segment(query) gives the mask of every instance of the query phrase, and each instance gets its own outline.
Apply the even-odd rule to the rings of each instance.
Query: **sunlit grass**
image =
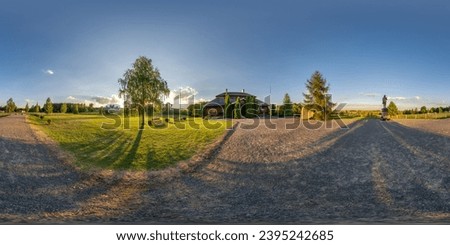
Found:
[[[100,115],[52,114],[54,115],[45,115],[43,119],[35,116],[29,116],[30,122],[36,124],[53,139],[59,143],[62,148],[72,153],[76,158],[76,163],[80,168],[128,169],[139,170],[164,168],[180,161],[188,159],[211,143],[219,136],[224,133],[225,125],[224,121],[208,121],[207,123],[216,125],[216,129],[210,129],[198,124],[198,129],[190,127],[189,123],[203,124],[203,120],[198,118],[179,122],[174,122],[172,118],[170,123],[166,123],[166,127],[154,128],[146,126],[144,130],[138,130],[138,119],[134,117],[130,119],[130,129],[123,129],[123,125],[116,129],[101,129],[103,123],[109,124],[113,121]],[[51,120],[49,125],[47,119]]]

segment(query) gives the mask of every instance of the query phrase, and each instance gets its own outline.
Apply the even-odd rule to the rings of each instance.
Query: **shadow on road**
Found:
[[[26,223],[43,222],[57,223],[62,222],[87,221],[111,220],[126,212],[130,209],[134,209],[139,200],[139,192],[146,188],[145,176],[137,174],[133,176],[138,183],[130,185],[130,176],[123,172],[99,171],[90,172],[79,171],[69,164],[55,152],[59,151],[37,137],[26,122],[24,116],[11,116],[0,120],[0,222]]]
[[[242,163],[223,159],[219,159],[193,174],[185,175],[169,183],[161,183],[147,192],[148,204],[134,214],[142,221],[184,223],[188,222],[215,223],[351,223],[359,222],[370,223],[382,222],[387,223],[448,222],[450,217],[450,197],[448,192],[450,171],[449,166],[448,137],[399,126],[397,123],[374,120],[363,120],[353,123],[348,131],[339,131],[326,136],[315,144],[334,142],[329,146],[316,153],[287,162],[257,163]],[[423,158],[420,151],[427,151],[431,157]],[[406,147],[405,142],[415,147],[416,151]]]

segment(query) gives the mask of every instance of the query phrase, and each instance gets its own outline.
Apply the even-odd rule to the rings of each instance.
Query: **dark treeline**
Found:
[[[65,113],[74,113],[76,108],[75,109],[76,105],[78,107],[78,111],[79,113],[90,112],[94,112],[100,110],[97,108],[95,108],[93,103],[92,103],[88,105],[84,104],[85,103],[53,103],[53,112],[55,113],[62,112],[61,109],[63,105],[64,104],[66,104],[67,109]]]
[[[52,103],[53,107],[52,112],[55,113],[74,113],[74,114],[90,112],[95,112],[99,111],[99,108],[95,108],[93,104],[92,103],[88,105],[87,105],[83,103]],[[45,112],[44,107],[39,105],[40,104],[36,104],[31,106],[28,112],[32,113],[35,112],[35,113],[40,112]]]
[[[408,109],[403,111],[403,114],[407,114],[405,115],[412,114],[420,114],[433,113],[437,113],[450,112],[450,106],[448,107],[433,107],[427,108],[426,106],[422,106],[421,108]]]

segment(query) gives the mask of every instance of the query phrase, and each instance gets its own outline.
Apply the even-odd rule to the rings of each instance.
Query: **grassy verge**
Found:
[[[0,114],[0,118],[3,117],[9,116],[11,114]]]
[[[194,122],[198,124],[203,123],[202,119],[190,119],[186,121],[166,123],[166,127],[158,128],[147,127],[143,130],[138,130],[138,118],[130,118],[130,129],[119,128],[106,130],[101,128],[102,123],[111,123],[111,120],[99,115],[89,115],[53,114],[42,117],[30,115],[29,122],[37,125],[48,135],[60,144],[62,148],[70,152],[76,157],[78,166],[85,169],[95,168],[144,170],[149,169],[160,169],[174,164],[179,161],[188,159],[211,143],[219,136],[223,134],[225,129],[225,123],[218,121],[208,123],[217,123],[218,129],[209,129],[202,125],[195,129],[188,126]],[[180,129],[184,125],[187,129]]]

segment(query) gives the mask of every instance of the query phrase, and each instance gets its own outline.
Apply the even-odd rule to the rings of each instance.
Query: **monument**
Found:
[[[389,120],[389,118],[388,109],[386,108],[387,98],[385,94],[382,99],[383,108],[381,110],[381,120],[384,121]]]

